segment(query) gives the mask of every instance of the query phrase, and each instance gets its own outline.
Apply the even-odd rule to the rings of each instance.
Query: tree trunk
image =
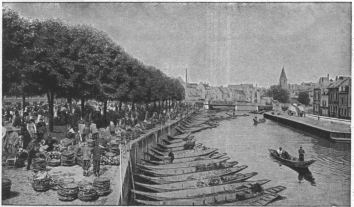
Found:
[[[108,100],[105,100],[104,103],[104,114],[105,126],[107,126],[107,106]]]
[[[85,110],[84,112],[85,108],[85,99],[83,96],[81,99],[81,118],[84,119],[85,119]]]
[[[132,106],[131,110],[134,111],[135,111],[135,104],[136,103],[132,102]]]
[[[72,114],[72,97],[68,97],[67,100],[67,101],[69,105],[69,111],[70,109],[69,114]]]
[[[157,108],[156,101],[155,99],[153,106],[153,111],[156,111]]]
[[[47,95],[49,107],[49,132],[53,132],[54,126],[54,92],[47,91]]]
[[[25,95],[23,92],[22,97],[23,107],[22,108],[24,114],[25,108]],[[25,118],[22,114],[23,117],[22,122],[23,120],[23,124],[25,124]]]

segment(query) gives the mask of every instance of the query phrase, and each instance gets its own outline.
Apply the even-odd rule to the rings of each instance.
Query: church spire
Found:
[[[285,73],[284,66],[283,66],[280,78],[279,80],[279,84],[281,88],[286,89],[288,88],[287,78]]]
[[[280,79],[287,79],[284,68],[284,66],[283,66],[281,74]]]

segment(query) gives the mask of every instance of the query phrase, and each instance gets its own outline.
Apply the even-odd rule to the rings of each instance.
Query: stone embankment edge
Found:
[[[351,133],[340,131],[329,130],[325,128],[319,126],[311,125],[307,123],[291,119],[277,115],[273,115],[268,113],[264,113],[264,118],[269,119],[276,122],[304,131],[310,133],[319,137],[327,139],[335,142],[339,142],[350,143],[351,141]]]
[[[132,171],[134,171],[134,164],[139,163],[141,158],[148,159],[147,155],[145,154],[151,146],[156,146],[157,143],[162,143],[162,139],[166,137],[166,135],[174,134],[175,132],[174,128],[180,124],[183,119],[176,120],[170,121],[163,126],[158,127],[147,131],[147,133],[136,139],[131,141],[127,144],[128,152],[125,154],[123,156],[120,167],[120,176],[116,178],[120,180],[121,186],[118,187],[122,188],[117,191],[121,193],[118,195],[116,204],[121,205],[128,205],[133,202],[133,197],[131,194],[131,190],[134,186],[133,182]]]

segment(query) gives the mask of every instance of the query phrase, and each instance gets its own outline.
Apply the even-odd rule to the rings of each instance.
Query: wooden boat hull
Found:
[[[315,162],[316,162],[316,160],[302,161],[298,161],[298,158],[292,157],[292,155],[290,160],[284,159],[278,156],[276,150],[270,149],[268,149],[271,155],[277,159],[278,160],[285,165],[292,167],[301,168],[306,168],[308,167]]]
[[[162,139],[162,141],[163,141],[168,145],[178,143],[185,141],[194,139],[195,137],[196,136],[191,136],[186,139],[176,139],[172,140],[168,139]]]
[[[168,138],[172,140],[179,139],[186,139],[192,134],[190,133],[186,134],[183,134],[174,136],[168,135],[167,136]]]
[[[183,147],[185,146],[178,147],[168,148],[163,148],[158,145],[157,147],[153,146],[153,149],[157,150],[161,152],[169,152],[171,148],[171,150],[174,152],[187,150]],[[202,143],[199,143],[195,145],[194,148],[197,148],[202,146]]]
[[[206,165],[211,164],[224,162],[230,159],[229,157],[225,157],[225,158],[216,159],[204,160],[193,161],[184,163],[175,163],[163,165],[149,165],[135,164],[138,166],[145,169],[152,170],[158,170],[175,168],[192,167],[194,167],[200,165]]]
[[[211,183],[212,179],[208,178],[195,180],[191,180],[180,182],[166,184],[158,185],[142,184],[144,183],[135,182],[136,185],[140,186],[159,192],[163,192],[180,191],[184,192],[189,189],[194,189],[185,194],[189,195],[189,197],[200,195],[200,194],[195,195],[195,193],[199,191],[199,189],[203,191],[203,195],[206,195],[215,193],[219,193],[228,190],[236,185],[230,185],[230,184],[244,181],[258,174],[257,172],[242,174],[241,173],[228,175],[224,176],[216,177],[213,179],[221,182],[215,182]],[[169,198],[175,198],[180,196],[180,192],[175,192]],[[230,179],[231,176],[234,179]],[[167,193],[166,196],[170,196]]]
[[[174,159],[173,162],[174,163],[179,163],[195,161],[202,160],[214,159],[218,159],[227,155],[226,153],[219,154],[217,153],[216,155],[212,154],[201,156],[195,157],[191,157]],[[156,156],[152,154],[148,153],[144,153],[156,160],[145,160],[143,159],[145,162],[154,165],[160,165],[171,164],[170,161],[171,160],[169,157],[163,156]]]
[[[174,129],[177,131],[182,134],[189,133],[195,133],[203,130],[208,129],[211,127],[209,126],[207,127],[203,127],[196,129],[183,130],[176,128]]]
[[[199,150],[187,150],[177,151],[173,151],[175,158],[176,159],[190,157],[196,157],[204,155],[207,155],[215,152],[219,149],[214,148],[213,149]],[[154,149],[150,149],[152,152],[158,154],[162,156],[167,156],[168,154],[168,152],[162,152]]]
[[[197,172],[208,171],[220,169],[223,169],[232,167],[238,164],[239,163],[235,161],[233,162],[228,162],[224,164],[214,163],[213,166],[209,167],[206,167],[206,165],[202,167],[181,167],[177,168],[161,169],[146,169],[139,167],[138,167],[141,172],[157,177],[163,177],[168,176],[185,174]]]
[[[213,177],[222,176],[233,174],[241,171],[247,168],[249,166],[243,165],[241,166],[235,166],[230,168],[207,171],[198,172],[186,174],[178,175],[163,177],[152,177],[144,175],[139,174],[135,174],[136,176],[157,184],[165,184],[170,183],[181,182],[189,180],[195,180],[200,179]]]
[[[235,183],[233,189],[232,188],[228,191],[224,191],[223,193],[208,195],[203,196],[203,190],[193,190],[200,194],[200,196],[181,199],[167,200],[160,200],[164,198],[158,197],[164,193],[150,193],[133,190],[131,191],[137,194],[146,196],[146,197],[154,199],[158,201],[152,201],[140,200],[136,199],[137,202],[149,205],[161,205],[165,206],[176,205],[190,205],[188,206],[197,205],[210,205],[218,203],[234,202],[239,200],[240,195],[245,195],[251,193],[250,186],[245,185],[241,182],[242,183]],[[258,181],[252,181],[261,185],[263,185],[271,180],[262,180]],[[174,191],[173,194],[180,191]]]
[[[183,142],[176,143],[165,145],[158,144],[156,145],[164,149],[169,148],[173,148],[182,147],[188,142],[186,141],[181,141]],[[195,142],[193,143],[197,142],[194,140],[190,142]]]
[[[275,187],[266,189],[259,195],[253,195],[252,197],[248,197],[248,199],[240,201],[233,202],[225,204],[225,205],[236,206],[264,206],[275,200],[280,196],[276,193],[278,193],[286,189],[286,187],[282,186],[277,186]]]

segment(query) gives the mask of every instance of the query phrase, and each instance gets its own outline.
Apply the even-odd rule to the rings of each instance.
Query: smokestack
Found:
[[[187,78],[187,67],[186,70],[186,85],[188,83]]]
[[[329,73],[327,76],[328,80],[329,78]]]

